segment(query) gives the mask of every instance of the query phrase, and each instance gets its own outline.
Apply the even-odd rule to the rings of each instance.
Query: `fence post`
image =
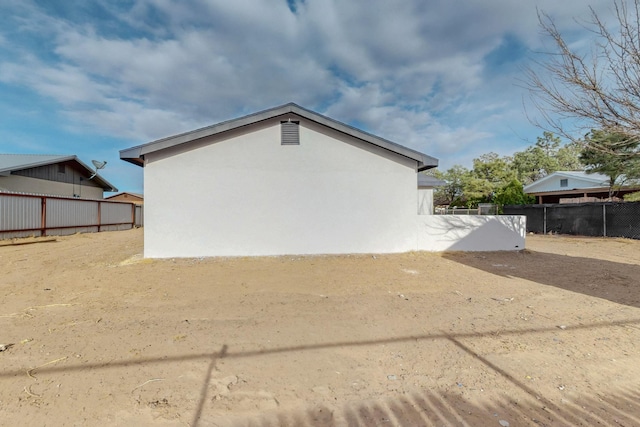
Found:
[[[607,236],[606,223],[606,205],[604,204],[602,205],[603,211],[603,236],[605,237]]]
[[[41,236],[46,236],[46,226],[47,228],[46,221],[46,196],[42,196],[41,199]]]
[[[546,235],[547,233],[547,208],[545,205],[543,208],[543,234]]]

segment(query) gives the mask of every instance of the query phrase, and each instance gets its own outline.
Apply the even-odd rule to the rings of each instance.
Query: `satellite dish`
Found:
[[[97,175],[97,171],[104,168],[106,166],[107,162],[108,161],[102,161],[92,160],[92,162],[96,170],[93,174],[89,179],[90,180],[92,179]]]
[[[97,170],[101,169],[105,167],[107,163],[107,161],[105,161],[101,162],[96,160],[92,160],[93,165],[95,166]]]

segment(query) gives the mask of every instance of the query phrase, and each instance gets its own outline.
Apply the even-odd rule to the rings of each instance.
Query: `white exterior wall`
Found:
[[[280,143],[280,119],[249,127],[251,132],[236,130],[222,140],[220,136],[211,137],[201,143],[191,143],[188,150],[179,146],[146,155],[145,163],[145,257],[179,257],[346,253],[385,253],[415,250],[417,242],[416,227],[416,162],[366,143],[359,142],[296,116],[293,120],[300,120],[300,145],[283,147]]]
[[[418,215],[433,215],[433,189],[427,188],[418,188]]]
[[[418,235],[418,250],[431,251],[486,251],[519,250],[525,249],[526,221],[526,216],[508,216],[504,215],[498,216],[482,215],[474,216],[452,215],[433,215],[431,216],[419,216],[417,229]]]
[[[34,194],[53,195],[65,197],[72,197],[76,194],[80,194],[82,198],[99,199],[103,199],[103,189],[99,187],[65,183],[15,175],[9,175],[0,177],[0,191],[6,191],[28,193]]]

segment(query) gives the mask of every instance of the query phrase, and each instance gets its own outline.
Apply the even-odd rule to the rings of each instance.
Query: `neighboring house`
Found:
[[[113,201],[117,201],[130,202],[139,205],[144,204],[144,198],[142,194],[127,192],[121,192],[114,195],[108,196],[104,198]]]
[[[434,213],[433,196],[433,191],[435,187],[443,186],[447,182],[422,173],[418,173],[418,215],[431,215]]]
[[[609,198],[609,178],[604,175],[595,173],[589,174],[583,171],[557,171],[546,176],[524,187],[524,192],[531,195],[535,196],[538,204],[549,203],[574,202],[595,201]],[[614,188],[615,196],[621,198],[625,194],[640,190],[639,186],[624,186]]]
[[[80,198],[103,199],[103,193],[117,191],[117,189],[74,155],[4,154],[0,154],[0,191],[51,195]]]
[[[418,250],[444,250],[448,248],[480,250],[523,249],[525,229],[523,217],[483,218],[465,224],[445,222],[434,215],[419,215],[418,210],[431,211],[431,207],[419,207],[417,172],[438,166],[437,159],[352,127],[293,104],[287,104],[240,118],[120,151],[120,158],[144,168],[145,225],[144,234],[144,256],[154,258],[180,257],[358,253],[388,253]]]

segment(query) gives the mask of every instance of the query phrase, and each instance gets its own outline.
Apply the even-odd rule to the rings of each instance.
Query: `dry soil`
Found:
[[[0,345],[0,421],[0,425],[68,426],[309,426],[640,426],[640,240],[544,236],[527,236],[527,250],[518,252],[374,255],[142,260],[142,230],[127,231],[77,235],[20,245],[0,242]]]

